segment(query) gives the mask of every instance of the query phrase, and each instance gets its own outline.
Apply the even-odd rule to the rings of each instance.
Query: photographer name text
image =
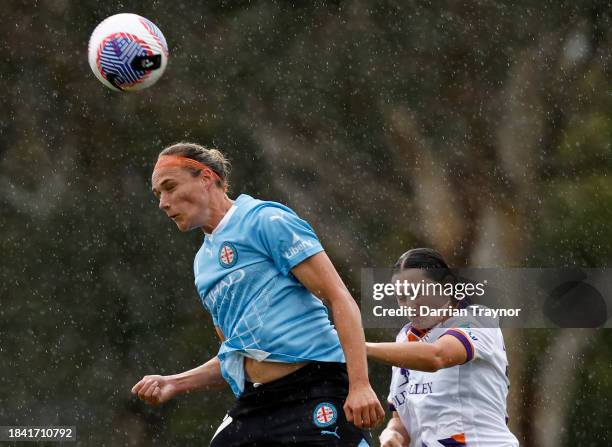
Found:
[[[395,308],[386,308],[380,305],[372,307],[373,315],[377,317],[425,317],[429,316],[440,317],[470,317],[468,316],[497,318],[504,317],[518,317],[522,308],[504,308],[494,309],[477,306],[470,306],[463,308],[456,308],[451,306],[439,308],[433,308],[422,305],[417,307],[407,306],[402,306]]]

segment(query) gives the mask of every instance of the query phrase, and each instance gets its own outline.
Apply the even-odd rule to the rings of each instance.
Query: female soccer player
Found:
[[[162,150],[152,174],[152,190],[159,200],[159,206],[182,232],[199,228],[206,234],[194,261],[195,284],[203,304],[211,314],[221,345],[218,355],[195,369],[171,376],[152,375],[143,377],[131,390],[149,404],[159,404],[181,393],[229,385],[238,398],[211,441],[213,447],[297,445],[356,446],[368,445],[360,428],[374,427],[383,419],[384,412],[368,381],[364,336],[358,307],[332,265],[310,225],[285,206],[242,195],[231,201],[227,194],[229,164],[219,151],[188,143],[179,143]],[[336,328],[331,325],[322,299],[330,307]]]
[[[395,343],[367,343],[368,357],[394,365],[388,403],[394,415],[380,437],[382,447],[424,447],[445,446],[518,447],[518,441],[507,427],[506,400],[509,383],[507,376],[507,361],[502,334],[499,328],[481,328],[475,319],[445,315],[453,312],[431,312],[431,309],[447,309],[466,308],[468,303],[440,292],[440,288],[424,287],[420,290],[437,291],[426,295],[421,293],[413,300],[400,296],[397,302],[415,308],[416,316],[399,332]],[[398,281],[425,285],[430,284],[455,285],[460,281],[437,251],[422,248],[408,251],[401,256],[394,267],[393,281]],[[427,306],[428,312],[419,311]]]

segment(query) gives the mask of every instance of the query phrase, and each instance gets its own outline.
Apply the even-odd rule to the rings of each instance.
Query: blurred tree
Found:
[[[167,143],[186,139],[220,146],[234,161],[234,189],[287,203],[312,222],[345,278],[357,289],[360,267],[389,265],[400,253],[417,244],[438,247],[457,265],[517,266],[606,265],[611,257],[609,170],[611,166],[610,5],[602,1],[428,2],[424,1],[246,2],[82,2],[9,0],[0,19],[0,95],[4,111],[0,118],[0,295],[2,299],[0,334],[0,418],[7,424],[75,423],[83,445],[199,445],[211,436],[231,399],[230,393],[190,396],[154,410],[130,399],[129,388],[143,373],[185,370],[217,352],[211,323],[199,307],[189,264],[202,236],[178,234],[160,215],[148,190],[150,170],[158,151]],[[88,34],[106,16],[129,10],[153,19],[166,34],[171,50],[169,69],[157,86],[137,94],[121,95],[108,91],[94,79],[85,60]],[[545,445],[541,432],[533,431],[547,416],[552,427],[577,416],[571,405],[559,405],[553,419],[541,411],[546,401],[526,394],[535,381],[549,385],[559,371],[545,366],[573,356],[598,365],[596,374],[606,377],[601,358],[588,355],[593,344],[575,343],[563,350],[564,336],[512,333],[512,425],[526,445]],[[602,441],[582,418],[572,434],[556,433],[547,441],[556,445]],[[602,421],[592,397],[575,389],[575,400]],[[388,380],[386,370],[373,366],[375,385],[382,397]],[[571,362],[556,379],[569,384],[580,366]],[[574,386],[596,380],[583,376]],[[537,360],[532,353],[550,353]]]

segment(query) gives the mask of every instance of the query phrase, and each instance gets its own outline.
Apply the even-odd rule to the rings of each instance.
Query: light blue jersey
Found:
[[[259,360],[289,362],[313,361],[344,362],[345,358],[335,329],[329,321],[327,308],[300,283],[290,272],[292,268],[323,249],[311,226],[290,209],[278,203],[257,200],[247,195],[240,195],[212,233],[206,235],[203,243],[194,260],[195,283],[203,304],[211,314],[215,325],[219,326],[226,338],[219,350],[222,374],[238,397],[243,391],[245,376],[243,363],[245,356]]]

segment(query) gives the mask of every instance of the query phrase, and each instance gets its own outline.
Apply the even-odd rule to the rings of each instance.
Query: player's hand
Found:
[[[381,447],[407,447],[407,443],[403,436],[398,432],[394,430],[386,429],[381,433],[380,438]]]
[[[176,388],[166,377],[159,375],[146,375],[131,389],[132,394],[137,395],[142,400],[148,404],[153,405],[158,405],[165,402],[173,397],[177,392]]]
[[[355,387],[350,389],[345,403],[343,408],[348,422],[352,423],[359,428],[372,428],[377,426],[384,420],[384,411],[376,395],[368,382],[366,386]]]

